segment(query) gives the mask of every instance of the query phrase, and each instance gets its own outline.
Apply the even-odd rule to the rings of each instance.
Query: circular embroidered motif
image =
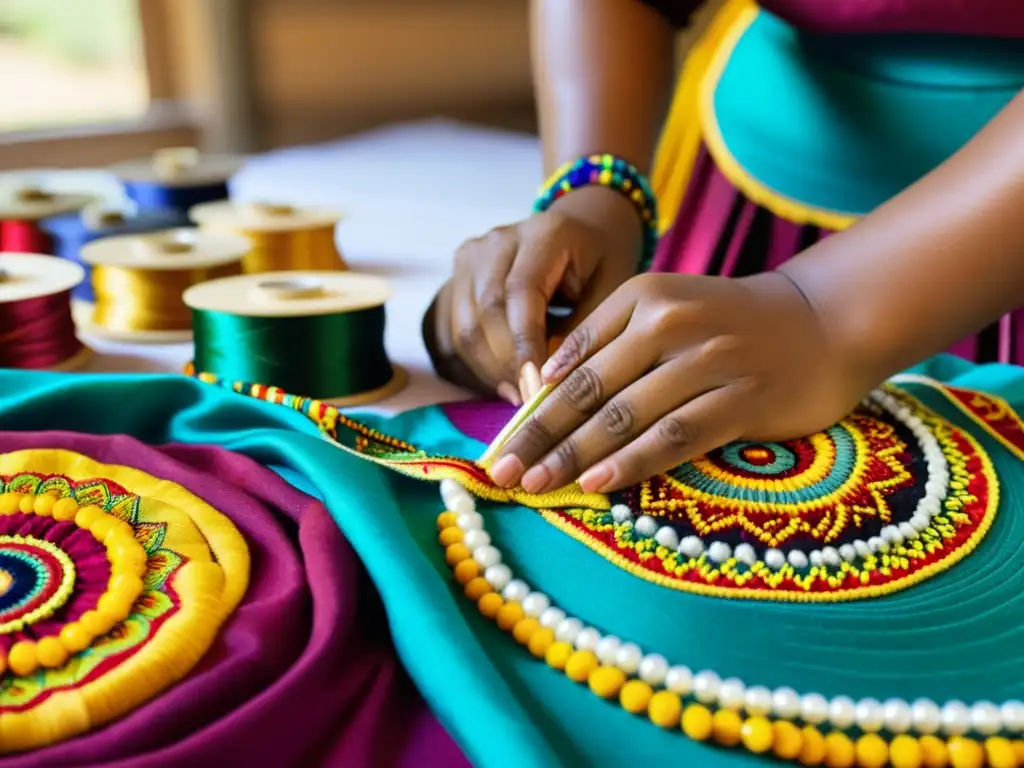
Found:
[[[125,714],[186,674],[207,650],[222,623],[242,597],[248,580],[248,555],[244,540],[228,519],[179,486],[125,467],[105,466],[78,454],[59,450],[28,450],[0,455],[0,699],[0,753],[23,751],[76,735]],[[76,716],[68,717],[67,701],[76,701]]]
[[[672,588],[720,596],[775,600],[848,600],[880,595],[909,586],[952,565],[971,551],[989,529],[998,504],[998,487],[991,461],[974,438],[895,388],[879,391],[850,417],[824,432],[802,439],[778,443],[737,442],[639,486],[608,512],[588,509],[543,510],[545,518],[635,575]]]

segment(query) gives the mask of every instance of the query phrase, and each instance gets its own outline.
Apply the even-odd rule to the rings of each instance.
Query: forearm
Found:
[[[943,350],[1024,303],[1024,95],[1020,95],[952,159],[847,230],[820,243],[781,268],[802,289],[816,309],[825,329],[858,366],[879,380]]]
[[[531,0],[531,16],[534,77],[546,174],[553,173],[561,164],[585,154],[599,152],[616,154],[648,173],[661,126],[670,99],[674,72],[674,29],[666,19],[637,0]]]

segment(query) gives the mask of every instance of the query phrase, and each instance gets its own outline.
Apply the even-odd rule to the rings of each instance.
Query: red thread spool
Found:
[[[71,309],[71,290],[84,279],[84,272],[79,265],[43,255],[18,253],[0,256],[0,367],[31,370],[50,370],[76,367],[89,355],[77,337]]]
[[[40,222],[44,219],[63,214],[77,212],[95,200],[92,196],[80,194],[67,194],[52,192],[35,187],[24,186],[9,190],[0,196],[0,252],[39,254],[53,254],[54,242],[40,227]]]

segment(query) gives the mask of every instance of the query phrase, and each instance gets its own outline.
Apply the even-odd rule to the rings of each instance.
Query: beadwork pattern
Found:
[[[133,709],[187,672],[203,653],[233,604],[221,599],[227,584],[247,579],[248,560],[242,573],[226,572],[213,558],[225,546],[245,546],[235,528],[218,516],[209,538],[197,526],[204,513],[201,502],[182,489],[125,467],[106,467],[78,454],[56,450],[27,450],[0,455],[0,571],[3,575],[0,608],[0,754],[30,749],[78,734]],[[66,717],[67,695],[75,694],[84,717]],[[146,489],[162,489],[160,494],[137,493],[126,487],[139,479]],[[182,501],[194,499],[195,511]]]

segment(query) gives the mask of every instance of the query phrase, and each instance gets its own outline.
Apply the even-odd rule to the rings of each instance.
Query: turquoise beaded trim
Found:
[[[644,229],[643,248],[639,264],[639,271],[645,271],[650,267],[658,242],[658,228],[657,201],[647,178],[633,165],[622,159],[610,154],[600,154],[581,157],[564,165],[543,185],[533,206],[534,213],[541,213],[549,209],[554,202],[572,190],[595,185],[603,186],[625,195],[633,204],[641,218]]]

